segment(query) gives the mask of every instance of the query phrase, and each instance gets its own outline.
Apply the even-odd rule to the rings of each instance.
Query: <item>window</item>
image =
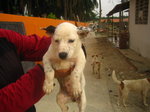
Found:
[[[135,20],[135,24],[147,24],[148,22],[148,10],[149,0],[136,0],[136,9]]]

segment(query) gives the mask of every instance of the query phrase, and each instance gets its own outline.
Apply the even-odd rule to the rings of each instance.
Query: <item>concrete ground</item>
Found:
[[[107,39],[108,38],[102,38],[98,37],[96,38],[92,35],[87,38],[86,38],[84,43],[88,54],[86,66],[84,71],[86,80],[86,88],[85,88],[87,99],[87,104],[86,111],[84,112],[150,112],[150,107],[144,107],[142,103],[142,100],[140,94],[133,93],[132,92],[127,101],[128,107],[126,108],[122,106],[118,107],[116,103],[118,95],[117,84],[114,83],[111,78],[111,73],[113,69],[115,69],[117,73],[119,79],[129,79],[143,77],[148,77],[145,75],[141,75],[137,73],[137,69],[141,68],[140,66],[144,67],[141,71],[150,68],[150,61],[142,57],[135,53],[131,50],[119,50],[114,47]],[[59,86],[56,80],[56,86],[54,90],[50,95],[46,95],[36,104],[37,112],[61,112],[59,107],[56,102],[56,95],[59,89]],[[99,80],[97,75],[92,74],[91,61],[91,55],[94,54],[101,54],[100,58],[99,59],[101,63],[101,77]],[[69,112],[78,112],[77,105],[74,103],[70,104],[69,105],[70,109]],[[149,95],[147,100],[149,105],[150,105],[150,94],[148,93]],[[139,65],[142,63],[144,65]],[[137,62],[141,62],[140,64]]]

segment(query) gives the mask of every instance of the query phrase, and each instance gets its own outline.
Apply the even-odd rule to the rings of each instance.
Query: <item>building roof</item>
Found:
[[[110,19],[110,21],[116,23],[120,22],[119,18],[113,18],[115,19]],[[101,19],[101,22],[107,22],[109,20],[107,19]],[[124,22],[128,22],[129,21],[128,18],[124,18],[123,20]]]
[[[121,11],[126,10],[124,9],[129,9],[129,2],[130,1],[126,2],[116,5],[107,15],[108,16],[114,15],[113,14],[118,12]]]

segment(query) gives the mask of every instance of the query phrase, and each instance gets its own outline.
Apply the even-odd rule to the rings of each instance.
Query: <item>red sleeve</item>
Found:
[[[18,54],[22,57],[22,60],[31,61],[41,61],[43,56],[47,50],[51,42],[51,38],[44,37],[40,38],[39,36],[35,35],[25,36],[10,30],[0,29],[0,38],[4,37],[5,38],[16,46]]]
[[[23,112],[25,111],[39,100],[44,94],[42,88],[43,83],[44,79],[44,73],[42,69],[37,65],[38,66],[36,66],[26,74],[25,74],[19,79],[14,83],[10,84],[7,86],[1,89],[0,90],[0,112]]]

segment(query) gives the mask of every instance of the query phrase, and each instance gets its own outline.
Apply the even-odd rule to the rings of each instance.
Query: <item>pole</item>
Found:
[[[101,16],[102,12],[101,5],[101,0],[99,0],[99,27],[97,28],[100,28],[101,22]]]

